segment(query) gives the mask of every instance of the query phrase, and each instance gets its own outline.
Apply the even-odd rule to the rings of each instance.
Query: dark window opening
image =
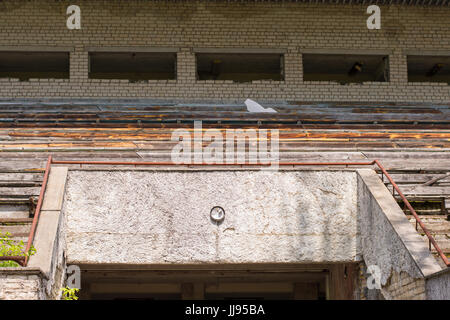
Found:
[[[407,56],[408,82],[441,82],[450,83],[450,56]]]
[[[119,52],[115,53],[107,52],[89,52],[89,78],[94,79],[124,79],[133,82],[152,80],[171,80],[176,79],[176,53],[144,52]]]
[[[197,75],[197,80],[231,80],[235,82],[249,82],[259,80],[265,80],[284,81],[284,63],[282,54],[262,53],[196,53]]]
[[[70,76],[70,61],[68,52],[29,52],[21,51],[15,52],[9,51],[7,52],[0,52],[0,78],[15,78],[21,81],[27,81],[32,78],[41,79],[68,79]]]
[[[342,54],[303,54],[303,59],[304,81],[334,81],[342,84],[351,83],[374,82],[389,82],[389,60],[387,55],[364,55]]]

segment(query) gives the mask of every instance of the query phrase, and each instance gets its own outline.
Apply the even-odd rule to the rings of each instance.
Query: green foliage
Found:
[[[11,234],[7,233],[4,234],[0,232],[0,256],[21,256],[28,257],[33,255],[37,252],[35,248],[32,244],[29,251],[25,253],[25,246],[23,241],[18,242],[10,238]],[[0,261],[0,267],[21,267],[18,263],[14,261]]]
[[[66,287],[61,289],[63,292],[62,296],[62,300],[78,300],[78,298],[76,294],[78,293],[80,289],[76,288],[72,288]]]

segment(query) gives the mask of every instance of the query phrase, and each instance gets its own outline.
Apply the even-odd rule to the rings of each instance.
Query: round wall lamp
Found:
[[[210,213],[210,217],[212,221],[218,224],[222,222],[224,222],[223,221],[225,217],[225,211],[222,207],[218,206],[214,206],[211,210]]]

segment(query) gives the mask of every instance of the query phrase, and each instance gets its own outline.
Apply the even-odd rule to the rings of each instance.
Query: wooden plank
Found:
[[[445,178],[450,177],[450,172],[449,172],[444,175],[440,175],[429,180],[422,185],[425,186],[431,186],[437,184],[440,180],[442,183],[442,180],[447,179]]]
[[[399,108],[395,109],[383,108],[324,108],[299,106],[298,108],[287,109],[282,107],[273,106],[278,112],[275,114],[259,114],[249,113],[243,105],[235,107],[229,106],[225,108],[203,108],[200,106],[172,106],[168,108],[159,108],[159,109],[148,107],[143,110],[130,110],[122,107],[114,110],[107,110],[107,108],[100,108],[103,110],[91,110],[75,111],[76,107],[57,110],[38,110],[30,108],[17,112],[11,111],[5,112],[3,108],[0,117],[2,119],[30,119],[34,120],[41,119],[49,120],[54,119],[68,119],[72,120],[93,119],[99,118],[106,119],[127,119],[151,117],[173,117],[194,116],[197,118],[204,116],[214,116],[224,118],[258,117],[262,118],[266,117],[270,118],[292,116],[312,118],[327,118],[340,120],[343,119],[355,120],[364,119],[389,120],[405,120],[403,121],[438,119],[442,121],[447,113],[447,109],[417,108]]]
[[[380,162],[388,171],[395,170],[404,170],[427,171],[433,171],[431,170],[440,171],[448,171],[448,168],[450,168],[450,159],[448,160],[437,161],[432,159],[421,160],[417,159],[393,160],[388,159],[384,159]]]
[[[16,188],[21,187],[37,187],[41,186],[42,182],[27,181],[13,180],[8,181],[2,180],[0,180],[0,187]]]
[[[0,225],[13,224],[31,224],[33,220],[33,218],[0,218]],[[0,227],[1,229],[1,225]]]
[[[434,237],[439,246],[443,252],[447,255],[449,255],[450,253],[450,237],[449,239],[448,235],[435,235]],[[432,248],[432,252],[435,253],[437,252],[433,245]]]
[[[35,196],[40,194],[40,187],[28,187],[18,188],[0,187],[0,197],[11,196]]]
[[[365,160],[365,157],[359,152],[348,152],[344,153],[340,152],[311,152],[307,153],[303,152],[284,152],[282,155],[283,158],[294,158],[299,161],[310,162],[323,161],[321,162],[329,161],[333,161],[340,160],[338,161],[361,160]],[[142,151],[137,153],[140,157],[144,159],[148,158],[159,157],[170,159],[171,153],[155,151]],[[225,152],[226,148],[224,147],[223,151]]]
[[[441,218],[433,218],[427,217],[429,216],[423,217],[421,215],[420,220],[424,223],[425,227],[429,230],[431,234],[448,234],[450,239],[450,221],[446,220],[445,216],[441,216]],[[410,218],[409,217],[410,222],[415,226],[416,221],[414,217]],[[418,231],[419,233],[423,233],[422,227],[418,226]]]
[[[19,245],[22,240],[23,244],[23,248],[25,249],[27,245],[28,241],[28,236],[29,236],[28,234],[23,236],[18,236],[10,237],[14,244]]]
[[[246,123],[242,121],[240,122],[227,122],[218,120],[210,122],[203,122],[203,128],[213,128],[217,127],[224,128],[254,127],[265,128],[289,128],[318,129],[325,129],[344,130],[348,129],[357,130],[355,129],[364,130],[368,129],[377,130],[389,130],[393,129],[404,130],[409,130],[413,129],[420,130],[448,130],[449,124],[428,122],[414,124],[410,122],[385,123],[373,122],[364,122],[360,123],[348,122],[342,123],[313,121],[277,122],[264,122],[254,121]],[[89,123],[90,128],[105,128],[114,129],[126,127],[127,128],[191,128],[193,124],[193,120],[183,122],[174,120],[166,122],[150,121],[152,122],[140,122],[137,120],[134,122],[125,123],[117,122],[101,122]],[[64,128],[68,129],[72,128],[85,127],[87,123],[67,122],[7,122],[0,121],[0,128],[18,128],[22,129],[31,128],[53,128],[56,126],[61,129]]]
[[[3,132],[0,136],[3,144],[14,144],[25,140],[37,144],[43,142],[56,142],[60,143],[69,142],[106,141],[152,140],[170,140],[172,133],[175,128],[171,129],[147,130],[140,128],[133,131],[129,130],[114,131],[98,128],[82,128],[75,131],[68,129],[53,128],[37,130],[17,129],[12,129],[7,132]],[[290,130],[283,126],[278,128],[281,140],[307,139],[366,139],[377,140],[382,139],[408,142],[409,141],[430,140],[447,141],[450,136],[450,131],[441,132],[437,131],[411,130],[401,132],[397,131],[381,130],[316,130],[306,130],[300,127]],[[229,128],[217,125],[213,126],[207,126],[202,129],[206,130],[214,128],[219,131],[224,135]],[[192,135],[195,126],[191,125],[182,129]],[[241,126],[240,129],[260,129],[260,126]],[[267,129],[269,134],[271,129]]]
[[[446,223],[448,221],[446,215],[438,214],[437,214],[435,215],[420,216],[420,218],[421,220],[426,222],[427,221],[436,221],[445,220]],[[415,219],[413,215],[409,215],[409,214],[405,216],[410,220]]]
[[[3,112],[17,113],[47,113],[50,111],[53,113],[62,113],[66,112],[79,113],[99,113],[103,112],[116,113],[124,112],[128,113],[157,112],[179,112],[184,111],[188,112],[197,111],[246,111],[245,104],[176,104],[170,103],[160,104],[156,104],[151,101],[142,102],[140,101],[134,101],[132,105],[118,102],[109,103],[99,100],[90,102],[70,103],[47,103],[43,102],[37,103],[32,101],[6,102],[1,102],[1,108]],[[447,105],[419,105],[379,104],[374,103],[369,105],[350,103],[343,104],[339,103],[324,104],[294,103],[292,104],[264,104],[264,106],[270,106],[280,112],[292,112],[305,111],[321,113],[348,113],[363,114],[382,113],[387,114],[410,113],[424,114],[422,113],[443,114],[449,113]]]
[[[9,198],[1,196],[0,197],[0,205],[27,205],[31,202],[30,197],[26,197],[26,196],[23,197]]]
[[[116,120],[169,119],[205,119],[209,120],[224,119],[230,120],[251,119],[261,119],[274,121],[284,119],[320,120],[347,121],[358,122],[371,121],[391,121],[389,122],[400,121],[408,122],[415,121],[437,121],[441,122],[445,121],[441,113],[415,113],[411,112],[397,113],[374,113],[334,112],[330,111],[326,112],[310,109],[298,110],[286,112],[280,109],[277,113],[252,113],[242,110],[183,110],[179,109],[177,110],[150,111],[142,112],[109,112],[109,111],[73,113],[74,112],[22,112],[18,113],[12,112],[0,112],[0,119],[5,120],[30,120],[35,121],[44,120],[49,121],[53,120],[66,121],[106,120],[112,121]]]
[[[442,210],[440,209],[425,209],[417,208],[417,207],[413,205],[413,207],[415,211],[418,215],[426,217],[427,216],[433,215],[437,215],[442,213]],[[403,208],[403,212],[404,210],[405,214],[409,214],[410,212],[411,211]]]
[[[22,237],[26,237],[29,235],[31,226],[30,224],[20,224],[16,225],[0,225],[0,233],[4,234],[9,233],[11,234],[10,238]]]
[[[55,140],[78,140],[82,141],[86,139],[93,140],[120,140],[149,139],[153,137],[161,137],[170,138],[174,129],[179,128],[179,124],[174,128],[156,128],[152,129],[148,128],[108,128],[84,127],[79,125],[76,129],[54,127],[50,128],[14,129],[4,130],[0,131],[0,136],[4,142],[27,139],[39,141],[43,139],[53,138]],[[329,128],[325,128],[322,130],[306,130],[299,126],[292,128],[284,125],[273,128],[278,128],[281,137],[298,137],[323,138],[321,137],[338,138],[349,137],[355,139],[359,138],[376,139],[408,140],[431,139],[447,139],[450,135],[450,131],[426,130],[382,130],[378,129],[372,130],[333,130]],[[213,128],[222,132],[232,129],[218,125],[208,125],[204,124],[203,129],[205,130]],[[258,129],[259,125],[238,126],[236,129]],[[192,133],[194,130],[194,124],[184,126],[183,130]]]
[[[106,159],[105,158],[113,159],[130,158],[138,159],[140,158],[136,153],[136,151],[126,151],[120,152],[105,150],[86,150],[88,151],[71,152],[73,151],[59,152],[52,152],[52,157],[59,160],[64,159],[70,160],[77,159],[93,158],[93,157]],[[48,154],[44,152],[15,152],[3,153],[3,157],[0,151],[0,162],[13,162],[29,158],[29,161],[40,161],[45,162],[48,158]],[[2,173],[0,170],[0,180],[29,180],[42,181],[43,175],[41,174],[36,174],[35,176],[31,176],[31,174],[19,173]]]
[[[448,160],[450,157],[450,152],[438,152],[440,151],[432,152],[410,152],[406,151],[400,152],[377,152],[369,151],[364,153],[367,158],[374,159],[393,159],[391,160],[400,159],[433,159],[433,160],[437,159],[441,159]]]
[[[434,196],[450,196],[450,185],[449,187],[443,186],[433,186],[411,185],[403,185],[400,189],[405,196],[425,196],[429,195]]]
[[[15,160],[11,161],[2,161],[0,164],[0,172],[5,173],[25,173],[29,172],[34,173],[38,172],[40,173],[44,171],[45,169],[45,161],[41,160],[34,160],[22,161]]]
[[[4,219],[15,218],[28,218],[29,216],[29,206],[25,205],[9,205],[1,204],[0,202],[0,218]]]
[[[337,264],[330,267],[329,285],[330,291],[329,293],[332,300],[350,300],[354,299],[353,292],[354,294],[354,285],[357,274],[356,270],[356,266],[352,264]]]
[[[396,183],[397,184],[422,184],[432,179],[441,175],[441,174],[437,173],[433,174],[434,173],[422,173],[424,174],[416,173],[390,173],[391,176]],[[446,178],[435,184],[439,185],[441,183],[448,183],[450,182],[450,178]]]
[[[0,172],[0,181],[30,181],[38,183],[41,183],[43,179],[43,174],[41,173],[26,173],[22,172],[18,173],[8,173]]]

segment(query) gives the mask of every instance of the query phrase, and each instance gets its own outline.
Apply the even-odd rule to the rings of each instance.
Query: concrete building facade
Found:
[[[406,202],[414,203],[448,258],[450,254],[450,153],[450,2],[445,0],[423,4],[381,3],[381,29],[368,29],[367,5],[357,1],[342,3],[303,1],[186,1],[104,0],[98,1],[2,0],[0,8],[0,231],[11,231],[16,239],[30,239],[38,251],[19,268],[0,268],[0,299],[58,299],[70,276],[69,266],[80,268],[81,299],[450,299],[449,269],[436,248],[430,246],[424,228],[418,227]],[[228,129],[278,129],[280,161],[291,162],[277,170],[262,170],[257,166],[236,166],[156,165],[149,162],[168,162],[176,144],[186,138],[172,139],[177,128],[192,134],[194,121],[205,122],[201,134],[212,128],[221,133]],[[79,6],[81,29],[68,29],[69,5]],[[402,197],[374,161],[381,158],[407,197]],[[275,112],[250,112],[244,103],[250,97]],[[217,206],[226,212],[221,224],[210,217]],[[47,156],[76,162],[56,163],[45,169]],[[270,138],[247,138],[249,148]],[[82,164],[83,160],[120,163]],[[145,167],[138,168],[135,163],[149,161]]]

